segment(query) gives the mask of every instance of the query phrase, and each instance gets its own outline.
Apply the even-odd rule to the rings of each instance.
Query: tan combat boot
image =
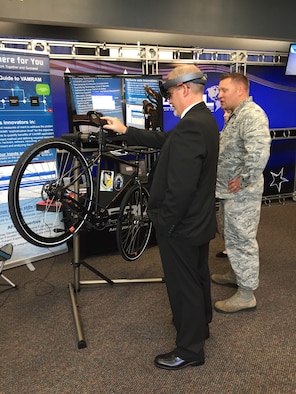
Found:
[[[215,304],[215,310],[218,312],[229,313],[233,313],[246,310],[251,310],[256,308],[256,299],[254,295],[252,290],[246,290],[239,287],[238,288],[237,292],[231,297],[225,300],[221,301],[217,301]]]
[[[231,268],[231,270],[227,272],[224,274],[215,274],[211,275],[211,278],[214,283],[224,285],[232,286],[236,286],[237,284],[236,277],[233,270]]]

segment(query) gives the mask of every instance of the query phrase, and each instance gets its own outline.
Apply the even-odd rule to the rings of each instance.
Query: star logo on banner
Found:
[[[270,185],[271,186],[276,186],[280,194],[281,190],[282,183],[287,182],[289,182],[289,180],[284,177],[283,178],[283,174],[284,168],[282,168],[278,174],[274,173],[275,172],[270,172],[271,175],[273,179]]]

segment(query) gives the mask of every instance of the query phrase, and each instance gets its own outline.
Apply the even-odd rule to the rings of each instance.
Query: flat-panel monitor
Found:
[[[159,91],[159,80],[162,78],[158,76],[126,76],[124,79],[125,117],[126,117],[125,121],[127,126],[131,126],[141,128],[157,130],[163,130],[163,113],[162,98]]]
[[[294,44],[290,44],[290,45],[287,62],[285,73],[285,75],[296,75],[296,43]]]
[[[67,100],[70,122],[72,121],[74,115],[86,115],[88,111],[94,110],[102,113],[106,116],[111,116],[119,118],[122,121],[124,121],[123,108],[123,96],[121,78],[116,76],[104,75],[78,74],[65,74]]]
[[[88,111],[96,111],[101,113],[105,116],[117,117],[128,126],[132,126],[140,128],[159,130],[163,130],[162,101],[159,91],[159,84],[160,76],[123,75],[97,74],[75,74],[65,73],[65,83],[69,122],[71,125],[74,115],[86,115]]]

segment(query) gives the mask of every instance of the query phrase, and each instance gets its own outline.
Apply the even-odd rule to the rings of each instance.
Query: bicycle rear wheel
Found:
[[[80,230],[85,221],[91,206],[93,194],[93,180],[85,158],[77,148],[65,140],[56,138],[51,138],[39,141],[26,150],[17,162],[11,176],[8,195],[8,202],[11,219],[17,230],[23,238],[32,244],[42,247],[51,247],[59,245],[67,241]]]
[[[126,193],[123,198],[120,208],[116,231],[117,243],[118,248],[123,258],[129,261],[137,260],[141,256],[145,249],[149,240],[152,228],[152,223],[149,218],[147,212],[147,208],[149,195],[149,191],[144,187],[140,185],[133,185]]]

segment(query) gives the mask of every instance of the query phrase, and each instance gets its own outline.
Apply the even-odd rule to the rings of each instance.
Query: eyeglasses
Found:
[[[166,92],[166,97],[164,97],[168,100],[171,99],[172,95],[173,95],[173,91],[169,91],[172,89],[176,89],[181,87],[184,83],[180,83],[175,86],[170,87]]]
[[[172,87],[181,86],[183,83],[188,82],[194,81],[194,83],[199,83],[197,84],[205,85],[207,81],[207,79],[206,75],[201,72],[197,72],[195,73],[188,74],[178,77],[179,78],[170,79],[165,82],[159,81],[159,87],[161,95],[165,98],[168,99],[168,89]]]

